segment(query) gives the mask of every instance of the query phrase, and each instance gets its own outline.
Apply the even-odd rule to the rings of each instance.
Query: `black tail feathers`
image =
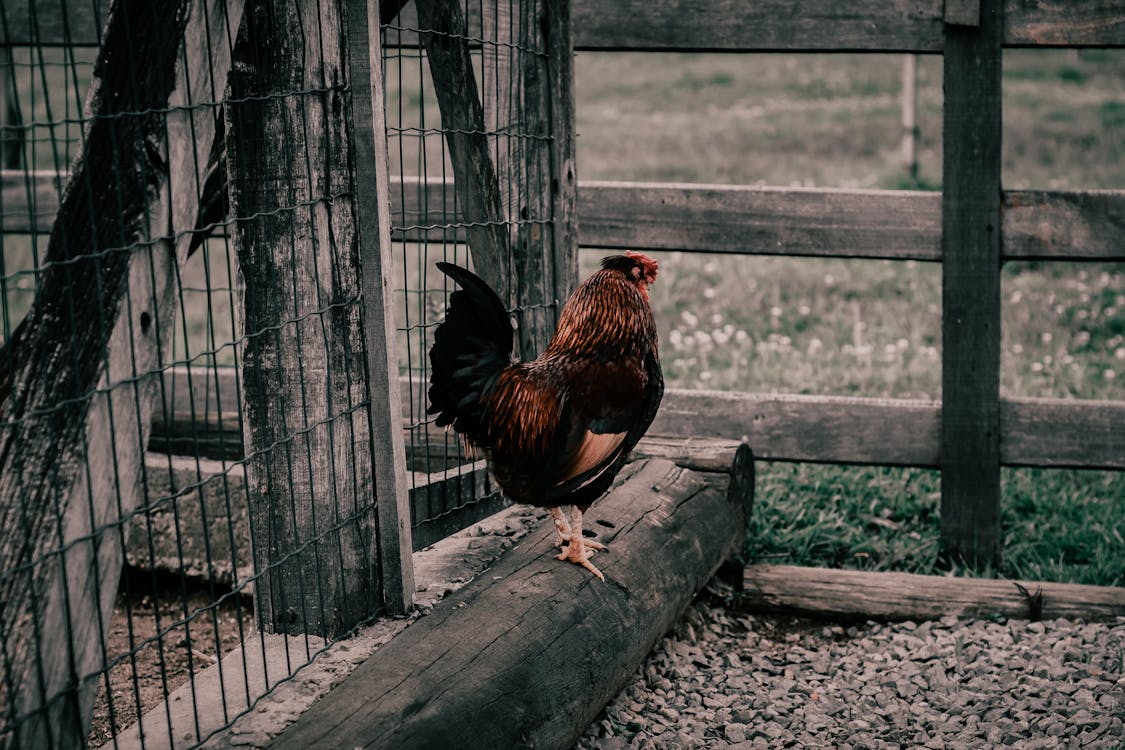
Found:
[[[436,266],[461,287],[450,295],[446,318],[435,330],[430,351],[431,372],[428,414],[439,414],[434,424],[441,426],[453,425],[456,430],[478,444],[487,445],[485,413],[481,398],[489,393],[503,369],[510,363],[513,347],[513,331],[508,314],[497,294],[477,275],[454,264],[439,262]]]

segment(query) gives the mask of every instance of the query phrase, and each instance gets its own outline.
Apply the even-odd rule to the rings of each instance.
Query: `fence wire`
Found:
[[[376,550],[377,515],[368,453],[384,437],[370,434],[363,337],[355,335],[364,308],[358,285],[342,269],[359,253],[335,230],[354,216],[352,170],[333,167],[348,160],[350,91],[346,72],[322,61],[348,44],[337,6],[265,0],[242,3],[120,0],[88,3],[36,2],[0,10],[0,155],[3,167],[0,242],[0,746],[196,745],[233,722],[330,644],[383,609]],[[253,116],[294,114],[270,155],[287,170],[287,180],[256,184],[251,169],[270,130]],[[311,281],[262,314],[243,278],[278,280],[274,273]],[[315,343],[285,382],[265,379],[264,358],[293,341]],[[313,525],[279,529],[275,503],[309,500],[317,517]],[[352,553],[347,539],[358,536],[367,543],[361,586],[353,586],[332,562]],[[270,75],[270,45],[287,47],[294,69],[321,72],[312,83]],[[295,602],[279,581],[295,566],[309,569],[315,590]],[[274,262],[255,274],[246,265],[268,235]],[[288,418],[252,436],[258,415],[282,409]],[[328,136],[314,115],[344,113]],[[331,483],[313,482],[328,455]],[[332,586],[345,588],[344,615]],[[308,275],[310,244],[321,249]]]
[[[468,455],[455,433],[435,428],[428,407],[429,353],[433,330],[443,320],[451,282],[434,267],[439,260],[468,267],[510,291],[507,304],[517,326],[523,315],[538,310],[554,316],[559,308],[550,272],[526,275],[517,283],[521,270],[511,245],[498,268],[481,268],[476,247],[470,252],[472,230],[487,226],[515,239],[535,225],[545,232],[554,219],[539,198],[550,194],[550,170],[526,164],[523,158],[530,142],[548,142],[555,136],[528,119],[526,71],[545,63],[546,55],[540,24],[542,9],[535,0],[470,0],[464,7],[465,23],[462,33],[434,29],[419,22],[419,11],[413,3],[382,29],[388,146],[391,169],[392,230],[395,255],[399,362],[402,375],[414,547],[420,548],[503,507],[506,502],[484,472],[483,463]],[[470,55],[483,119],[470,127],[444,110],[439,90],[445,84],[430,67],[427,50],[443,41],[427,42],[427,36],[442,37],[451,47],[460,42]],[[461,147],[478,135],[485,139],[503,210],[497,215],[476,214],[457,186],[475,178],[451,153],[451,141],[460,138]],[[544,243],[538,265],[552,268],[551,246]]]

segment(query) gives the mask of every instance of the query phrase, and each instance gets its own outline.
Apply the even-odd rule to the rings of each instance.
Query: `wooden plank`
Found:
[[[414,583],[409,508],[406,479],[406,457],[402,431],[398,428],[403,407],[400,392],[397,348],[386,343],[396,341],[395,303],[391,291],[393,270],[388,165],[379,22],[377,5],[366,0],[348,0],[348,78],[352,91],[352,131],[356,156],[354,186],[364,305],[364,324],[375,497],[378,505],[379,535],[378,553],[385,606],[392,614],[405,614],[413,608]]]
[[[944,20],[947,24],[971,26],[979,26],[980,18],[980,0],[944,0]]]
[[[668,389],[650,431],[649,436],[689,436],[744,441],[750,445],[758,459],[936,467],[939,462],[939,402],[912,400],[758,394]]]
[[[889,3],[867,0],[842,5],[834,0],[808,0],[800,5],[800,16],[794,17],[792,5],[781,0],[744,5],[733,0],[713,0],[685,5],[682,0],[630,0],[608,4],[594,0],[575,0],[575,49],[761,51],[872,51],[939,52],[942,46],[943,0],[899,0]],[[1004,45],[1014,46],[1125,47],[1125,11],[1113,0],[1068,0],[1065,4],[1043,0],[1005,0]],[[9,33],[0,44],[96,45],[100,27],[91,10],[105,5],[82,0],[34,0],[35,24],[28,3],[16,3],[7,13]],[[397,13],[402,0],[382,0],[387,12],[383,20],[408,30],[394,33],[389,40],[405,46],[418,46],[414,29],[420,28],[411,3]],[[469,3],[470,36],[479,37],[479,25],[472,25],[474,3]],[[62,14],[68,14],[69,36],[63,31]],[[685,14],[690,14],[691,24],[684,23]]]
[[[981,618],[1110,620],[1125,616],[1125,588],[1059,583],[933,576],[902,573],[854,571],[779,565],[750,565],[745,568],[744,587],[738,606],[754,612],[781,613],[849,620],[932,620],[947,616]],[[1033,605],[1028,596],[1042,595],[1038,605]]]
[[[578,228],[576,150],[576,116],[574,54],[573,0],[545,0],[547,70],[550,100],[553,111],[550,119],[553,129],[550,147],[551,202],[554,298],[557,302],[554,309],[555,318],[578,284]]]
[[[964,560],[976,566],[998,565],[1001,545],[999,428],[1001,188],[1001,0],[982,0],[979,27],[947,25],[944,55],[942,267],[943,310],[941,456],[942,484],[941,522],[944,553],[955,560]]]
[[[1004,20],[1003,39],[1005,46],[1022,47],[1125,47],[1125,6],[1117,0],[1068,0],[1064,2],[1049,0],[1004,0]]]
[[[602,707],[614,695],[727,555],[742,543],[743,509],[739,498],[728,498],[726,475],[692,473],[662,461],[650,461],[589,509],[590,526],[610,548],[596,558],[608,581],[599,582],[582,569],[554,559],[553,530],[547,523],[500,559],[489,572],[437,604],[430,615],[415,622],[324,697],[272,743],[275,748],[342,747],[394,748],[417,747],[507,748],[512,747],[571,747]]]
[[[245,280],[242,386],[251,528],[256,570],[263,576],[254,590],[259,624],[265,630],[335,637],[384,609],[375,539],[379,528],[372,486],[389,478],[374,476],[370,453],[365,449],[371,439],[365,324],[355,203],[346,196],[354,190],[352,167],[358,155],[348,129],[349,99],[340,86],[348,80],[341,3],[278,3],[256,0],[249,8],[238,40],[225,133],[232,214],[255,219],[236,222],[234,236],[240,271]],[[306,30],[296,45],[293,29]],[[277,96],[290,90],[314,93]]]
[[[83,136],[84,150],[73,167],[48,244],[35,304],[0,352],[0,598],[5,686],[19,686],[10,709],[18,720],[14,735],[0,736],[0,745],[81,747],[106,656],[104,645],[121,570],[124,546],[120,520],[142,502],[143,456],[160,381],[153,375],[167,359],[175,300],[175,266],[187,256],[188,236],[172,240],[159,234],[170,227],[193,227],[198,207],[195,166],[206,158],[215,134],[211,110],[193,105],[217,99],[231,62],[226,33],[212,33],[240,23],[241,2],[119,0],[113,4],[101,64],[92,81]],[[117,118],[122,111],[155,113],[147,116]],[[136,69],[155,73],[138,80]]]
[[[491,482],[485,461],[478,461],[445,471],[416,474],[414,485],[410,491],[413,549],[418,551],[512,505],[512,502],[499,493]]]
[[[749,4],[728,0],[686,4],[681,0],[632,0],[612,3],[584,2],[575,4],[576,49],[767,51],[772,50],[866,50],[936,52],[942,48],[942,0],[900,0],[891,4],[874,0],[857,0],[844,7],[830,0],[817,0],[801,3],[798,10],[789,2],[774,0]]]
[[[582,181],[577,184],[576,206],[579,243],[584,247],[841,257],[940,260],[941,195],[925,191],[770,188],[724,185]],[[1125,245],[1118,240],[1125,232],[1125,190],[1069,191],[1011,190],[1002,192],[1002,259],[1050,259],[1084,261],[1125,260]],[[11,232],[50,231],[58,201],[53,172],[0,172],[4,206],[3,229]],[[454,210],[452,185],[409,177],[391,179],[392,212],[410,217],[411,226],[440,225]],[[428,230],[392,228],[396,241],[413,241],[427,238]],[[563,210],[556,207],[555,224],[566,221]],[[571,272],[563,270],[556,275],[561,279]]]
[[[1080,400],[1036,398],[1007,398],[1000,402],[1000,459],[1002,464],[1013,466],[1037,466],[1061,468],[1090,468],[1125,469],[1125,401]]]
[[[1025,191],[1004,191],[1002,206],[1002,255],[1007,259],[1125,260],[1125,213],[1125,191],[1117,190],[1082,191]]]
[[[636,449],[637,456],[666,458],[693,470],[722,471],[728,468],[742,436],[750,436],[760,459],[834,463],[846,455],[852,463],[879,464],[892,457],[897,465],[937,467],[940,450],[937,425],[941,402],[935,401],[718,392],[719,401],[707,403],[714,392],[668,389],[657,421]],[[1125,401],[1015,397],[1000,400],[1000,456],[1002,465],[1062,468],[1111,469],[1125,468],[1125,433],[1118,426],[1125,423]],[[204,446],[232,445],[237,414],[223,413],[221,425],[215,412],[196,414],[194,432]],[[165,426],[154,418],[153,449],[160,449],[162,430],[187,446],[193,434],[191,411],[177,409],[171,413],[172,424]],[[896,452],[888,451],[880,438],[880,430],[918,434],[916,441]],[[440,446],[432,455],[432,461],[446,460],[445,432],[437,429],[419,436]],[[241,458],[241,444],[234,453],[200,453],[211,458]],[[834,431],[815,442],[814,437],[826,423]],[[197,404],[209,397],[197,395]],[[399,385],[407,388],[406,378]]]
[[[785,189],[719,185],[581,182],[577,193],[582,246],[661,250],[690,250],[738,253],[862,257],[933,260],[940,259],[940,193],[909,191],[818,189]]]

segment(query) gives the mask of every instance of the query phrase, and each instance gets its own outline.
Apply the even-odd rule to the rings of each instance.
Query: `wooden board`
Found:
[[[898,573],[868,572],[776,565],[750,565],[744,570],[744,588],[738,606],[754,612],[785,613],[834,619],[929,620],[949,616],[977,618],[1005,617],[1020,619],[1045,619],[1064,618],[1086,620],[1112,619],[1125,616],[1125,588],[1058,583],[945,577]],[[1031,596],[1042,595],[1039,603],[1034,605],[1018,586],[1022,586]]]
[[[405,450],[402,431],[397,428],[403,407],[400,392],[398,350],[386,343],[396,341],[397,331],[392,279],[393,268],[384,91],[378,8],[367,0],[347,0],[347,52],[349,84],[353,90],[351,134],[355,150],[354,181],[357,241],[359,245],[361,288],[364,304],[364,325],[370,429],[369,441],[373,474],[372,481],[377,505],[379,566],[385,606],[393,614],[403,614],[412,610],[414,586]]]
[[[275,748],[348,747],[570,748],[607,701],[618,692],[648,652],[728,554],[742,542],[742,498],[728,497],[726,475],[701,475],[655,460],[625,469],[635,473],[587,512],[587,524],[610,549],[594,557],[608,580],[601,582],[576,566],[554,559],[553,528],[547,523],[506,554],[485,575],[438,604],[432,614],[412,624],[272,742]]]
[[[255,218],[235,223],[234,239],[245,290],[241,296],[245,334],[241,376],[246,469],[255,569],[262,576],[255,588],[256,612],[262,630],[336,637],[383,610],[372,454],[360,447],[370,445],[368,366],[355,205],[351,198],[355,142],[347,128],[348,96],[338,85],[348,78],[341,3],[270,4],[269,0],[256,0],[249,6],[236,48],[236,59],[230,82],[232,100],[225,106],[228,181],[233,215]],[[307,30],[296,44],[293,29]],[[278,96],[289,91],[317,92]],[[375,341],[387,331],[371,332]],[[358,96],[371,97],[365,86]]]
[[[798,255],[940,260],[941,194],[932,192],[873,190],[762,188],[722,185],[582,182],[579,186],[580,241],[585,246],[647,250],[676,250],[773,255]]]
[[[580,181],[577,186],[578,241],[584,247],[747,254],[941,260],[941,194],[921,191],[780,188],[698,184]],[[1099,261],[1125,260],[1125,244],[1118,240],[1125,232],[1125,190],[1073,191],[1003,191],[1002,257],[1006,260],[1055,259]],[[3,196],[5,232],[49,231],[58,201],[54,173],[3,171],[0,175]],[[391,180],[392,212],[412,217],[412,226],[438,226],[455,210],[452,186],[442,181]],[[395,240],[417,241],[428,237],[427,229],[394,229]],[[465,240],[462,232],[443,230],[446,239]],[[565,223],[564,213],[557,213],[555,223]],[[577,271],[560,270],[560,278]]]
[[[842,5],[836,0],[805,0],[798,8],[782,0],[745,4],[732,0],[713,0],[689,4],[681,0],[626,0],[609,4],[595,0],[574,0],[576,49],[765,51],[782,50],[939,52],[942,44],[943,0],[863,0]],[[1068,0],[1064,3],[1041,0],[1005,0],[1004,45],[1013,46],[1125,47],[1125,13],[1120,4],[1103,0]],[[6,12],[10,33],[0,44],[96,45],[101,24],[92,16],[90,0],[57,0],[36,3],[37,24],[31,24],[28,3],[16,3]],[[410,30],[419,28],[412,4],[407,4],[392,23]],[[387,9],[384,22],[392,20],[403,0],[382,0]],[[402,34],[402,46],[417,46],[416,35],[408,30]],[[64,30],[61,7],[68,14],[69,30]],[[479,24],[468,28],[471,36],[479,36]]]
[[[639,448],[645,456],[691,456],[684,465],[701,470],[715,470],[729,460],[725,452],[734,449],[743,436],[748,436],[759,458],[774,460],[892,464],[932,467],[939,466],[938,424],[941,402],[937,401],[703,391],[668,388],[657,419]],[[1018,466],[1040,465],[1061,468],[1125,469],[1125,432],[1118,427],[1125,422],[1125,401],[1011,397],[1000,399],[1000,457],[1003,465]],[[193,427],[189,413],[176,409],[169,432],[173,440],[189,441],[194,434],[206,445],[218,445],[225,432],[237,424],[232,414],[220,419],[212,413],[197,416]],[[177,383],[177,391],[166,385],[178,405],[184,403],[187,380],[179,370],[165,372],[166,382]],[[196,404],[216,400],[203,392],[212,379],[196,378]],[[230,384],[233,373],[219,369],[217,382]],[[437,458],[445,457],[444,432],[434,433],[443,446]],[[661,447],[665,438],[672,442],[665,448]]]
[[[947,25],[944,54],[942,249],[942,377],[941,449],[942,495],[941,513],[943,553],[976,565],[998,565],[1001,545],[1000,512],[999,398],[1001,325],[1000,274],[1001,254],[1001,0],[981,0],[979,26]]]

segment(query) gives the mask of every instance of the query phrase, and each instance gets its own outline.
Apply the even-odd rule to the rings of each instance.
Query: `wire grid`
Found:
[[[395,261],[399,360],[407,431],[406,443],[411,492],[412,527],[416,549],[506,504],[482,468],[453,432],[434,427],[434,416],[427,415],[430,347],[434,328],[443,320],[452,284],[434,265],[443,260],[476,270],[466,231],[477,217],[467,217],[454,183],[467,177],[454,171],[447,137],[455,131],[444,124],[420,32],[434,32],[420,27],[411,4],[396,19],[382,27],[392,211],[391,219]],[[465,5],[466,29],[458,37],[468,44],[481,100],[485,134],[505,209],[504,228],[513,234],[522,226],[553,224],[553,215],[536,210],[520,213],[521,196],[549,194],[551,175],[542,169],[522,172],[517,157],[525,142],[551,140],[553,134],[536,132],[526,120],[526,110],[521,104],[527,58],[547,58],[538,24],[527,22],[541,10],[534,0],[469,0]],[[533,280],[524,279],[524,292],[508,307],[513,316],[535,307],[560,308],[546,273]],[[514,288],[515,264],[510,254],[500,272],[510,288]],[[543,245],[543,254],[551,253],[549,244]]]
[[[98,525],[92,507],[107,499],[91,495],[73,508],[56,498],[53,513],[60,526],[73,514],[89,514],[92,529],[83,537],[53,547],[13,569],[0,570],[0,585],[6,591],[20,576],[54,568],[65,572],[68,558],[83,548],[117,547],[126,564],[109,618],[93,607],[98,666],[84,670],[74,656],[80,623],[67,595],[62,640],[31,613],[37,660],[53,652],[69,655],[71,682],[51,695],[41,681],[31,703],[6,644],[0,655],[0,747],[23,744],[31,731],[47,731],[44,746],[70,745],[44,718],[57,709],[77,712],[77,703],[93,701],[93,722],[87,743],[97,746],[121,736],[180,746],[199,744],[219,729],[217,716],[201,716],[201,701],[219,699],[222,726],[228,726],[334,640],[314,634],[282,639],[280,653],[254,627],[253,588],[267,572],[252,563],[246,473],[242,439],[247,404],[275,388],[271,383],[247,383],[244,391],[237,373],[248,339],[291,336],[304,325],[315,328],[330,316],[359,315],[360,298],[307,300],[272,331],[241,331],[239,272],[231,228],[263,217],[199,213],[197,223],[152,228],[150,239],[90,248],[51,247],[52,226],[68,176],[94,118],[83,112],[98,49],[72,44],[69,35],[82,21],[68,17],[73,3],[33,3],[28,29],[11,29],[0,7],[0,115],[4,198],[0,206],[0,386],[17,365],[21,323],[36,304],[53,269],[118,255],[147,257],[163,242],[198,236],[201,244],[174,273],[174,324],[158,335],[158,367],[135,371],[107,386],[86,388],[42,413],[14,417],[0,391],[0,437],[27,419],[68,415],[64,408],[101,398],[138,400],[146,385],[155,382],[156,412],[149,445],[137,445],[140,427],[110,423],[110,433],[100,437],[116,451],[144,454],[138,478],[115,476],[117,518]],[[350,402],[321,421],[287,425],[290,432],[264,451],[299,473],[315,458],[287,448],[323,428],[364,451],[372,437],[354,426],[352,417],[368,408],[367,400]],[[331,556],[340,528],[364,520],[376,523],[371,486],[319,488],[317,502],[335,503],[338,521],[287,551],[289,557],[313,548]],[[306,172],[298,176],[309,192],[276,212],[290,221],[293,254],[305,249],[298,238],[316,234],[318,217],[351,200],[351,189],[330,190]],[[123,139],[142,118],[167,118],[165,106],[124,106],[104,120]],[[308,100],[336,93],[351,96],[346,81],[326,81],[311,90],[283,89],[268,94],[303,107]],[[111,321],[78,315],[64,321],[74,349],[89,336],[104,338]],[[215,163],[196,159],[194,184],[203,204],[216,205],[209,169],[224,175],[221,140]],[[190,101],[183,108],[223,116],[225,80],[212,80],[206,100]],[[130,163],[94,177],[111,192],[136,175]],[[150,326],[157,299],[128,299],[131,320]],[[227,18],[225,28],[206,28],[206,46],[232,45],[239,32]],[[296,139],[285,147],[298,172],[308,168],[308,143]],[[123,501],[122,486],[135,479],[141,484],[139,503],[132,509]],[[157,161],[168,159],[169,145],[157,140],[122,146],[161,150]],[[173,717],[169,694],[192,707],[188,717]],[[294,31],[302,45],[322,44],[308,29]],[[137,66],[130,54],[116,54],[110,64]],[[104,20],[110,2],[94,2],[94,16]],[[268,17],[287,0],[259,4]],[[30,46],[8,46],[14,36],[34,40]],[[136,81],[151,71],[133,69],[127,72]],[[76,469],[89,475],[99,469],[87,464]],[[364,370],[346,374],[365,383]],[[65,38],[45,38],[61,27]],[[147,712],[142,733],[134,723]],[[11,513],[0,516],[0,524],[13,522]],[[85,38],[101,38],[98,25]],[[360,605],[375,610],[380,599]],[[84,439],[80,456],[92,448]],[[1,515],[10,499],[0,498]],[[200,226],[211,233],[203,242]]]

